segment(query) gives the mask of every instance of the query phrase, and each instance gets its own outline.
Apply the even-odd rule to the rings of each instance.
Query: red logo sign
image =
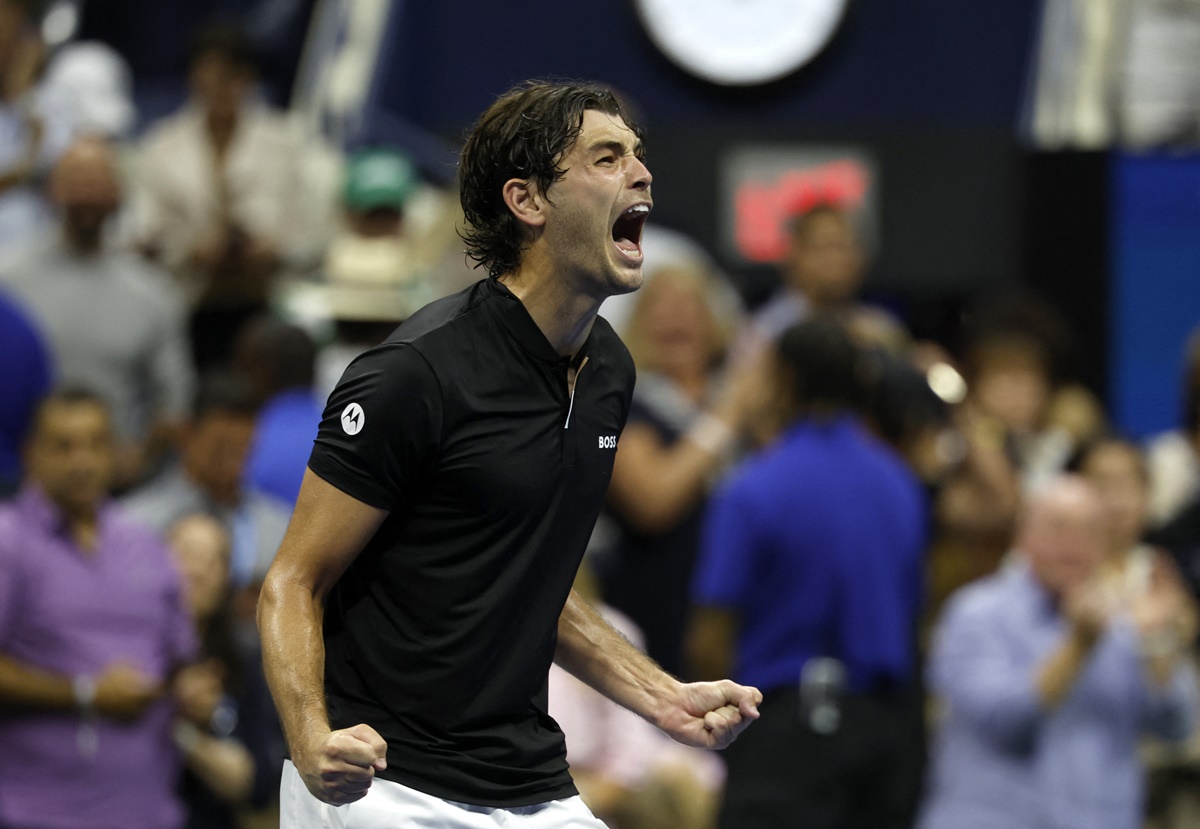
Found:
[[[749,261],[763,263],[778,262],[788,249],[788,225],[791,219],[813,207],[822,204],[833,204],[852,212],[861,208],[871,183],[871,170],[857,159],[840,159],[809,167],[789,170],[777,176],[773,181],[747,180],[737,185],[734,195],[735,241],[739,252]]]

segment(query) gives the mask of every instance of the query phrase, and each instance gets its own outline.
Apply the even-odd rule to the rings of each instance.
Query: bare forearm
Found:
[[[71,710],[76,706],[71,678],[66,676],[41,669],[0,654],[0,710],[27,712],[61,712]]]
[[[255,768],[253,759],[247,749],[235,740],[218,738],[207,734],[200,734],[191,724],[185,724],[177,733],[187,766],[205,785],[226,802],[236,805],[243,803],[249,798],[253,789]]]
[[[271,573],[264,583],[258,606],[258,617],[265,674],[283,726],[286,739],[294,754],[312,736],[327,733],[330,729],[324,692],[324,645],[322,637],[323,605],[312,591]]]
[[[1091,651],[1093,643],[1085,638],[1072,634],[1047,658],[1037,676],[1037,689],[1040,701],[1046,707],[1051,708],[1056,706],[1066,697],[1083,668]]]
[[[626,430],[616,459],[609,499],[628,522],[641,532],[658,533],[666,531],[682,518],[705,493],[711,475],[723,456],[724,450],[733,439],[733,430],[721,419],[709,415],[700,419],[703,423],[669,446],[664,446],[656,435],[650,434],[645,426],[632,426]]]
[[[678,693],[680,683],[634,646],[617,631],[592,607],[572,591],[559,619],[557,648],[555,660],[557,664],[610,699],[657,725],[663,712]]]

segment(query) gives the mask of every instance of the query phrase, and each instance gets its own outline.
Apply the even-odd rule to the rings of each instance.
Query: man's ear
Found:
[[[502,195],[506,205],[520,222],[530,228],[541,227],[546,222],[545,209],[546,202],[535,182],[521,179],[509,179],[503,186]]]

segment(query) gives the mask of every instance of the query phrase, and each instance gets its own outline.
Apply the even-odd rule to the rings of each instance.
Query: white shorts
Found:
[[[281,782],[280,829],[606,829],[605,825],[593,816],[579,796],[526,807],[500,808],[469,805],[441,799],[388,780],[375,779],[364,798],[347,805],[335,806],[322,802],[310,793],[292,762],[288,759],[284,765]]]

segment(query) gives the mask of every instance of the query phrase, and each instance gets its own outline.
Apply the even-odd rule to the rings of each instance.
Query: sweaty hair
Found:
[[[513,178],[532,181],[545,196],[566,171],[558,166],[580,133],[585,111],[594,110],[621,118],[640,140],[643,130],[633,122],[625,105],[606,87],[584,82],[528,81],[509,90],[484,112],[466,140],[459,162],[460,198],[468,228],[461,232],[469,257],[495,277],[518,268],[525,239],[524,230],[503,200],[502,189],[505,182]]]
[[[789,377],[793,401],[801,413],[810,410],[853,410],[863,398],[863,382],[860,369],[860,353],[841,324],[830,318],[816,316],[797,323],[784,333],[778,343],[778,356]]]

